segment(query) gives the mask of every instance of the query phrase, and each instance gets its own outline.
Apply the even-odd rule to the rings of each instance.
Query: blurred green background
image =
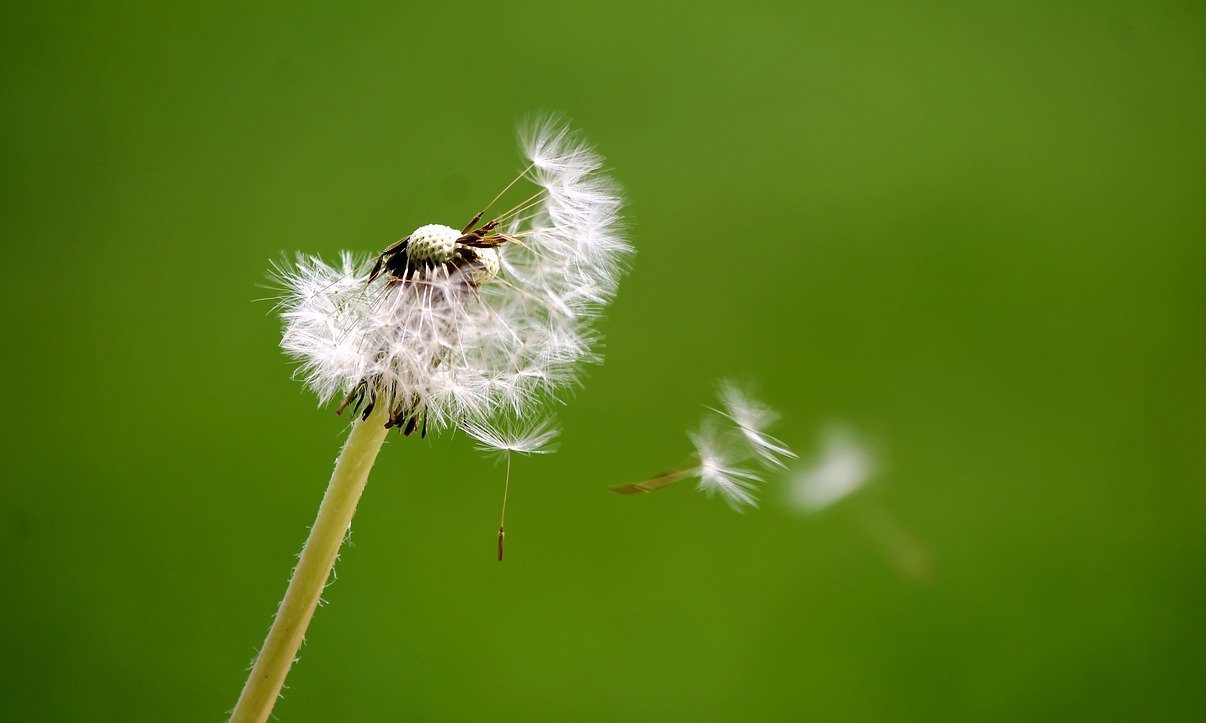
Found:
[[[562,110],[600,147],[629,195],[636,264],[604,324],[608,357],[564,409],[561,453],[515,464],[506,563],[493,560],[502,473],[461,439],[391,440],[377,464],[340,565],[277,711],[278,720],[639,720],[1200,719],[1206,707],[1206,414],[1206,140],[1206,7],[1199,3],[577,4],[515,2],[467,5],[7,4],[0,10],[3,381],[7,415],[0,441],[0,718],[7,720],[219,720],[233,704],[318,503],[346,426],[292,379],[263,288],[268,261],[286,252],[375,251],[424,222],[461,223],[518,170],[513,124],[534,109]],[[781,480],[766,487],[762,509],[740,516],[682,485],[634,499],[604,490],[676,464],[718,376],[753,379],[785,415],[779,434],[810,459],[819,430],[840,418],[877,442],[885,471],[865,495],[810,518],[787,507]],[[874,507],[926,550],[929,574],[910,574],[860,520]]]

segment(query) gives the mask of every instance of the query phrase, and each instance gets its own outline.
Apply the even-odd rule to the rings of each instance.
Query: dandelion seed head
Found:
[[[613,295],[632,251],[623,234],[621,195],[594,150],[557,118],[541,118],[521,130],[521,144],[529,160],[525,177],[536,193],[509,211],[472,223],[464,232],[443,224],[425,224],[374,259],[344,253],[336,265],[306,255],[276,270],[283,324],[282,349],[298,363],[297,373],[324,403],[338,396],[357,413],[378,404],[389,405],[389,424],[407,432],[485,423],[497,416],[528,416],[577,380],[582,364],[598,360],[598,333],[591,327]]]
[[[408,251],[409,257],[416,262],[430,261],[436,263],[445,263],[453,260],[457,239],[462,235],[458,230],[441,224],[427,224],[416,229],[410,236]]]

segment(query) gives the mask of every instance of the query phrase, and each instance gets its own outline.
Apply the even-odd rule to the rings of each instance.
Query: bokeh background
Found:
[[[518,169],[513,125],[536,108],[563,111],[602,149],[628,193],[637,262],[604,324],[608,355],[562,412],[562,451],[515,465],[506,562],[493,559],[502,474],[463,438],[390,441],[373,474],[346,549],[277,712],[278,720],[1190,720],[1206,712],[1206,490],[1206,328],[1206,7],[1198,3],[511,3],[413,5],[174,3],[6,4],[1,11],[0,356],[6,412],[0,443],[0,718],[7,720],[220,720],[233,703],[311,521],[346,425],[291,379],[263,284],[269,260],[288,252],[375,251],[424,222],[463,222]],[[863,493],[810,517],[787,506],[783,479],[767,485],[761,509],[741,516],[682,485],[634,498],[604,488],[664,470],[689,452],[686,436],[722,375],[752,380],[785,415],[778,432],[811,462],[820,432],[838,419],[874,442],[882,472]],[[908,539],[925,561],[909,565],[891,542]]]

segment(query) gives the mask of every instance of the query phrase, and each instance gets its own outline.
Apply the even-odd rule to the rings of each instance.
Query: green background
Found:
[[[0,18],[0,256],[4,427],[0,440],[0,718],[11,720],[219,720],[233,704],[318,503],[346,426],[291,377],[263,285],[268,262],[286,252],[375,251],[424,222],[462,223],[518,169],[513,125],[533,109],[561,110],[599,146],[627,190],[637,262],[603,324],[608,355],[564,409],[561,452],[515,463],[506,563],[492,557],[502,473],[461,438],[390,441],[376,466],[343,557],[277,710],[279,720],[650,720],[1193,719],[1206,710],[1206,413],[1206,140],[1206,9],[1199,3],[604,3],[480,3],[476,5],[6,4]],[[884,471],[866,494],[811,518],[787,507],[781,479],[766,487],[762,509],[741,516],[681,485],[642,497],[617,497],[604,488],[662,471],[689,452],[686,436],[720,376],[753,379],[785,416],[779,435],[811,459],[820,430],[841,419],[877,443]],[[910,570],[867,519],[887,519],[925,553],[929,571]]]

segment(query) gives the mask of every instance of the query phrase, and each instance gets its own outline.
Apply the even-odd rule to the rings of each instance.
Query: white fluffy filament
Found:
[[[336,266],[306,255],[276,273],[283,289],[281,305],[284,328],[281,347],[299,363],[297,373],[322,401],[365,391],[371,400],[402,410],[421,410],[424,423],[437,429],[458,426],[490,427],[492,418],[525,416],[577,379],[581,363],[596,361],[597,333],[590,326],[613,296],[631,250],[622,233],[620,193],[594,150],[557,119],[540,119],[521,129],[521,144],[529,163],[524,175],[538,190],[528,201],[513,209],[514,220],[505,228],[510,241],[498,247],[500,268],[497,280],[479,285],[464,272],[431,273],[404,284],[383,275],[369,285],[367,261],[345,252]]]

